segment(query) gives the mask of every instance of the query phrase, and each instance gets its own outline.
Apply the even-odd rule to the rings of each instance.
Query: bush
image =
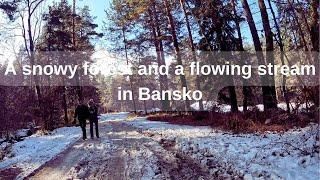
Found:
[[[243,133],[262,132],[262,133],[267,131],[280,132],[286,131],[294,127],[303,127],[307,126],[311,122],[318,122],[316,116],[319,112],[309,113],[289,114],[285,111],[276,109],[265,111],[267,112],[261,112],[257,109],[244,113],[239,112],[237,113],[232,113],[208,112],[194,112],[189,115],[180,115],[176,113],[160,113],[149,116],[147,120],[154,121],[162,121],[174,124],[196,126],[210,126],[216,129],[220,129],[237,133]]]
[[[225,128],[234,132],[241,132],[246,131],[251,128],[254,127],[255,123],[251,120],[242,119],[236,118],[232,118],[227,120],[226,126]]]

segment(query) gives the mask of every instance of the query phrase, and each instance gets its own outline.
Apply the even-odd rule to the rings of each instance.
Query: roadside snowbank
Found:
[[[141,118],[135,121],[126,122],[140,129],[144,132],[159,135],[153,137],[157,140],[163,139],[168,140],[174,140],[176,144],[175,148],[182,153],[191,157],[201,163],[204,167],[208,168],[211,173],[223,173],[219,167],[223,167],[226,170],[236,171],[247,179],[257,178],[286,179],[318,179],[320,176],[319,165],[320,167],[319,148],[319,126],[314,124],[307,127],[293,130],[281,134],[277,133],[255,134],[241,134],[239,135],[213,130],[209,127],[197,127],[173,125],[163,122],[151,122]]]
[[[58,154],[64,150],[71,144],[77,140],[81,137],[81,132],[80,128],[76,127],[67,127],[63,128],[57,129],[48,135],[42,135],[36,134],[26,138],[24,139],[26,140],[13,144],[12,148],[12,152],[5,157],[0,163],[0,170],[6,169],[12,167],[21,168],[22,172],[18,178],[22,178],[27,176],[46,162],[50,160]]]
[[[218,102],[212,101],[203,101],[203,104],[204,110],[209,111],[214,107],[218,108],[215,110],[226,113],[227,112],[231,112],[231,105],[223,104],[219,104]],[[290,103],[290,108],[293,109],[297,109],[300,111],[302,111],[306,109],[307,108],[307,104],[306,103],[299,105],[295,103]],[[255,106],[249,106],[248,108],[249,110],[253,110],[255,108],[260,111],[262,112],[264,111],[264,107],[263,104],[259,104]],[[196,102],[191,105],[191,108],[197,111],[200,110],[199,102]],[[286,110],[287,110],[287,108],[286,103],[280,103],[277,105],[279,109]],[[242,113],[243,109],[243,106],[239,106],[238,108]],[[309,107],[313,105],[314,104],[310,103],[308,105]]]

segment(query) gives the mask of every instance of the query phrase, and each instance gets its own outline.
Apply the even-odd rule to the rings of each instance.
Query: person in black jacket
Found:
[[[98,120],[98,107],[93,100],[92,98],[88,103],[89,107],[89,117],[90,127],[90,131],[91,139],[95,138],[94,137],[93,128],[93,123],[95,126],[96,137],[99,138]]]
[[[75,111],[74,118],[77,119],[78,119],[81,129],[83,133],[83,140],[86,140],[87,139],[86,132],[86,121],[89,117],[89,110],[87,105],[83,104],[79,104],[76,109]]]

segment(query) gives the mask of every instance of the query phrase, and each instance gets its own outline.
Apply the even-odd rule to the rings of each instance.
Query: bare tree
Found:
[[[169,21],[170,29],[171,34],[174,48],[175,49],[176,57],[178,65],[183,65],[181,57],[181,54],[179,46],[178,39],[176,31],[176,28],[174,20],[172,13],[171,6],[168,0],[163,0],[166,10],[168,21]],[[184,75],[180,75],[181,85],[188,90],[188,87],[186,78]],[[186,108],[184,108],[188,111],[190,108],[190,103],[188,99],[187,98],[185,104]]]
[[[190,22],[187,11],[186,9],[184,0],[180,0],[180,4],[184,14],[185,18],[186,26],[187,28],[189,41],[192,53],[193,61],[196,62],[197,62],[196,50],[195,47],[192,33],[191,29]],[[197,75],[196,80],[196,88],[201,91],[200,80]],[[204,111],[203,102],[201,99],[199,102],[199,107],[200,111]]]
[[[36,0],[30,1],[32,0],[26,0],[23,5],[25,5],[26,10],[26,14],[20,14],[22,25],[23,31],[22,29],[22,34],[24,41],[24,45],[27,52],[30,63],[32,67],[36,64],[35,55],[35,50],[36,52],[35,45],[35,40],[36,42],[35,34],[37,30],[33,27],[36,27],[33,23],[35,13],[39,7],[41,3],[42,3],[46,0]],[[34,76],[34,80],[33,78],[37,95],[38,105],[40,109],[42,120],[47,123],[45,116],[43,104],[43,99],[38,76]],[[26,26],[25,23],[25,15],[26,17]],[[36,22],[38,21],[37,19]]]

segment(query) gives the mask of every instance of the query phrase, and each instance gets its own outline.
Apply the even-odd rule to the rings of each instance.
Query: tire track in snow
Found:
[[[147,135],[142,133],[136,128],[120,121],[109,121],[100,124],[101,139],[97,140],[90,140],[84,141],[80,140],[52,160],[48,162],[26,179],[44,179],[48,180],[77,179],[118,179],[116,180],[127,179],[212,179],[215,177],[210,177],[209,173],[191,159],[183,156],[170,147],[166,142],[158,142]]]

